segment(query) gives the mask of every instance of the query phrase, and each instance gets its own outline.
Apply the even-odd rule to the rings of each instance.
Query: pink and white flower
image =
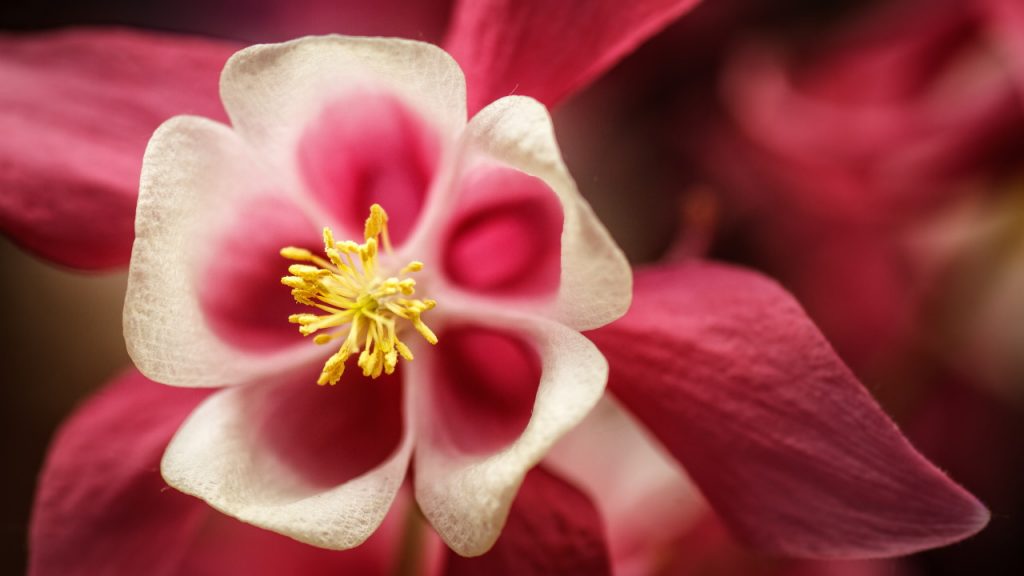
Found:
[[[172,440],[161,465],[170,485],[199,497],[232,516],[318,546],[345,550],[361,543],[378,527],[413,461],[415,492],[421,509],[450,547],[464,555],[480,555],[495,542],[520,482],[554,442],[585,416],[603,393],[608,366],[594,345],[578,332],[606,324],[624,314],[632,294],[630,265],[580,196],[560,157],[545,107],[530,98],[510,96],[489,105],[466,124],[464,80],[455,61],[433,45],[404,40],[322,37],[245,49],[227,62],[220,89],[233,127],[194,117],[172,118],[152,136],[143,167],[125,314],[125,334],[134,363],[151,379],[177,386],[225,388],[199,405]],[[279,279],[287,264],[277,252],[284,246],[314,246],[325,223],[341,238],[362,238],[361,220],[381,206],[390,214],[388,225],[377,222],[361,252],[363,285],[342,285],[339,275],[310,281],[335,292],[322,297],[329,303],[348,296],[373,299],[373,311],[327,323],[341,326],[350,343],[377,367],[359,362],[376,381],[340,371],[339,357],[294,335]],[[442,343],[435,350],[419,337],[404,339],[413,360],[388,379],[372,354],[395,335],[372,338],[376,327],[397,324],[399,338],[421,320],[396,304],[407,295],[372,291],[409,261],[418,261],[415,291],[438,302],[427,314]],[[330,380],[342,379],[337,390],[314,386],[326,361],[335,363]],[[475,402],[514,412],[503,419],[471,412]],[[504,373],[498,382],[478,377],[483,362]],[[331,257],[339,267],[350,254]]]
[[[596,328],[622,315],[629,303],[631,274],[626,261],[581,198],[561,161],[545,109],[522,96],[500,99],[464,124],[463,83],[457,65],[434,46],[409,41],[326,37],[251,48],[231,58],[223,74],[222,93],[233,128],[189,116],[171,120],[153,135],[144,164],[125,320],[128,345],[138,367],[152,379],[179,386],[224,386],[195,410],[169,445],[161,466],[167,482],[231,515],[318,546],[343,549],[359,545],[379,525],[413,461],[416,500],[441,537],[460,555],[479,555],[494,545],[522,478],[560,437],[585,416],[602,394],[608,368],[599,351],[577,331]],[[645,276],[645,296],[612,332],[592,335],[626,371],[615,378],[631,382],[615,392],[682,461],[720,512],[727,515],[738,501],[775,519],[775,527],[733,519],[756,544],[807,554],[858,555],[862,546],[898,554],[884,528],[901,486],[889,479],[875,504],[862,489],[877,472],[838,473],[834,463],[871,461],[879,447],[845,440],[844,430],[893,430],[848,374],[837,372],[825,341],[809,334],[799,352],[811,371],[801,392],[773,380],[792,361],[761,362],[764,347],[739,344],[769,318],[800,319],[800,311],[765,287],[746,294],[759,306],[736,327],[703,310],[719,309],[743,274],[692,266]],[[409,261],[423,262],[415,288],[441,303],[429,313],[443,343],[435,351],[418,338],[405,340],[416,359],[388,383],[344,378],[341,392],[312,388],[340,376],[321,349],[297,344],[283,330],[277,246],[314,246],[322,219],[343,237],[359,237],[362,218],[379,204],[390,207],[394,255],[368,245],[384,238],[379,210],[366,222],[366,245],[347,248],[363,260],[369,285],[378,286]],[[701,362],[686,362],[691,348],[673,341],[679,332],[728,336],[727,349],[702,351]],[[902,514],[929,515],[928,540],[947,538],[936,503],[901,501]],[[716,388],[674,392],[660,384],[663,374],[722,377]],[[838,516],[793,542],[778,537],[779,524],[801,533],[806,513]],[[904,458],[874,462],[901,479],[920,472],[925,461]],[[722,466],[717,460],[743,436],[744,467]],[[716,450],[716,436],[700,438],[689,428],[710,417],[717,431],[730,430]],[[800,493],[802,511],[778,509],[773,496]],[[715,290],[680,300],[679,292],[697,284],[696,270]],[[371,350],[357,318],[351,321],[354,352]],[[831,549],[858,517],[863,539]],[[772,458],[779,446],[793,443],[794,455],[781,469]],[[948,480],[924,474],[917,483],[939,490]],[[382,361],[363,363],[365,377],[380,375]],[[375,323],[406,324],[400,312]],[[895,443],[888,449],[911,456],[909,447]],[[310,270],[309,285],[327,286]],[[327,250],[346,248],[327,236]],[[760,378],[735,373],[737,364]],[[836,509],[837,498],[857,505]],[[480,416],[495,407],[506,414]]]
[[[668,475],[683,466],[730,529],[761,549],[780,554],[837,558],[892,556],[955,541],[979,530],[988,519],[984,507],[914,451],[835,354],[795,301],[775,283],[753,272],[706,262],[669,263],[636,271],[632,310],[611,325],[628,303],[630,271],[564,171],[543,105],[519,96],[479,105],[516,87],[550,105],[585,83],[690,3],[636,3],[638,26],[600,36],[592,60],[585,41],[548,63],[542,56],[574,11],[542,14],[523,2],[461,2],[448,46],[469,71],[473,118],[467,123],[461,71],[441,51],[417,42],[330,37],[253,48],[235,57],[224,72],[223,96],[232,127],[193,117],[172,119],[152,137],[143,173],[125,328],[134,358],[146,375],[181,386],[222,386],[220,391],[178,390],[129,374],[86,405],[59,435],[42,478],[33,525],[34,573],[138,572],[158,547],[175,560],[160,568],[170,575],[209,561],[251,563],[245,552],[268,537],[211,513],[206,505],[160,488],[154,465],[161,454],[168,481],[233,516],[319,546],[354,547],[383,523],[366,545],[335,556],[289,542],[278,549],[308,572],[327,572],[394,534],[385,513],[412,463],[415,499],[453,550],[481,558],[448,557],[447,573],[521,573],[543,566],[556,573],[604,573],[627,564],[642,573],[650,559],[617,527],[606,544],[601,520],[657,532],[668,524],[637,522],[644,510],[676,504],[673,482],[606,481],[593,472],[620,458],[615,446],[552,452],[547,462],[530,470],[600,400],[607,377],[613,411],[623,407],[637,418],[612,418],[645,443]],[[422,261],[414,295],[438,301],[424,316],[440,338],[436,349],[414,335],[405,340],[416,358],[377,380],[362,378],[352,364],[334,388],[314,385],[331,351],[298,338],[285,318],[298,312],[279,282],[287,263],[277,254],[283,246],[317,247],[326,224],[343,240],[366,240],[362,221],[375,203],[386,207],[395,252],[379,256],[386,275],[399,273],[410,260]],[[524,51],[500,41],[495,12],[543,40]],[[623,485],[644,491],[634,511],[615,498]],[[587,3],[596,22],[611,22],[612,3]],[[194,542],[226,535],[229,543],[214,555]],[[19,236],[27,245],[50,246],[27,224]],[[12,203],[2,213],[20,226],[28,213]],[[120,239],[96,250],[116,262]]]

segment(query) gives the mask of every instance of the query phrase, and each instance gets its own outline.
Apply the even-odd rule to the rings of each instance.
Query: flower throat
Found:
[[[336,242],[330,229],[325,227],[323,232],[325,259],[303,248],[285,247],[279,252],[283,257],[298,262],[288,267],[289,276],[282,277],[281,283],[289,287],[296,302],[319,309],[326,314],[303,313],[290,315],[288,321],[299,325],[299,332],[305,336],[324,331],[314,337],[314,343],[323,345],[344,337],[341,347],[327,360],[317,381],[319,385],[336,384],[344,372],[348,358],[359,352],[357,364],[366,376],[373,378],[394,372],[399,356],[412,361],[413,355],[409,348],[398,336],[406,321],[431,344],[436,344],[437,338],[421,319],[422,313],[435,307],[435,300],[414,298],[416,281],[402,276],[419,271],[424,267],[421,262],[413,261],[400,270],[398,276],[382,277],[378,269],[378,248],[381,244],[386,253],[392,253],[387,227],[388,216],[381,206],[373,204],[365,224],[364,241],[361,245],[353,241]]]

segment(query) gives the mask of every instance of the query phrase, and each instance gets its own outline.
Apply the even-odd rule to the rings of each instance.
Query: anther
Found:
[[[314,335],[313,342],[322,345],[344,336],[344,341],[336,352],[327,360],[317,381],[319,385],[335,384],[343,375],[348,358],[358,352],[357,363],[364,375],[373,378],[393,373],[400,357],[408,361],[414,360],[411,350],[399,337],[404,327],[409,325],[431,344],[436,344],[438,338],[421,319],[421,314],[435,307],[435,300],[414,298],[416,283],[413,278],[379,277],[378,245],[390,254],[391,246],[387,228],[388,218],[384,209],[374,203],[365,224],[364,242],[360,244],[349,240],[337,242],[330,228],[325,227],[323,233],[325,260],[304,248],[286,247],[279,251],[283,257],[301,263],[290,265],[282,283],[292,289],[292,295],[299,303],[317,308],[326,314],[291,314],[287,321],[298,325],[301,335]],[[423,262],[413,261],[400,270],[399,276],[423,270]],[[320,331],[333,328],[339,329],[331,332]]]

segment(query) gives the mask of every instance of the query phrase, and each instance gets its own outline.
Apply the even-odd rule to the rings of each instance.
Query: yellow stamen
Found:
[[[345,337],[338,351],[328,359],[317,381],[319,385],[336,384],[344,372],[347,359],[358,352],[357,364],[366,376],[374,378],[395,372],[399,356],[410,362],[414,357],[408,346],[398,336],[405,324],[398,321],[405,320],[431,344],[436,344],[437,338],[420,317],[423,312],[433,309],[436,305],[435,300],[414,298],[416,282],[413,278],[381,277],[378,272],[378,245],[382,245],[386,254],[391,252],[387,213],[375,203],[365,224],[364,241],[361,245],[353,241],[336,242],[332,231],[325,227],[323,235],[326,260],[303,248],[285,247],[280,252],[283,257],[300,263],[290,265],[282,283],[292,289],[291,293],[297,302],[319,309],[326,314],[292,314],[287,321],[299,325],[299,332],[306,337],[322,330],[340,328],[335,331],[316,334],[313,340],[318,346]],[[399,276],[423,270],[422,262],[413,261],[400,270]]]

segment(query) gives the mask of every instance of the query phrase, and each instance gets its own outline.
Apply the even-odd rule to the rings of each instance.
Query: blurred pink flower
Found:
[[[1024,132],[1024,108],[1021,104],[1021,18],[1011,17],[1016,1],[908,0],[877,7],[832,33],[812,51],[761,44],[737,52],[727,68],[722,89],[729,119],[715,125],[693,147],[702,158],[710,181],[751,224],[758,258],[795,292],[840,351],[859,370],[875,370],[910,352],[918,335],[931,340],[934,327],[917,333],[948,281],[938,274],[950,257],[933,246],[922,249],[920,234],[965,200],[990,198],[1020,173],[1015,153]]]
[[[326,399],[311,382],[317,373],[296,371],[297,387],[284,378],[218,393],[172,390],[130,373],[85,405],[59,433],[42,476],[32,528],[32,573],[153,573],[153,557],[168,559],[156,569],[172,575],[240,563],[271,571],[271,559],[325,573],[349,562],[371,573],[393,562],[372,552],[394,544],[392,521],[364,510],[380,510],[380,498],[355,489],[409,454],[409,432],[427,425],[447,430],[448,454],[464,463],[479,458],[479,440],[491,451],[527,426],[544,369],[528,361],[522,346],[498,334],[442,334],[437,384],[443,400],[429,410],[459,417],[405,422],[419,387],[345,381]],[[838,358],[794,300],[774,282],[752,272],[713,263],[685,262],[636,270],[632,308],[623,318],[588,335],[609,363],[608,389],[690,476],[726,524],[747,543],[776,554],[832,558],[893,556],[958,540],[984,527],[988,512],[914,450]],[[275,201],[247,203],[241,212],[225,213],[217,205],[243,183],[273,199],[275,177],[297,182],[278,162],[289,163],[303,123],[248,123],[232,111],[234,127],[261,145],[213,147],[213,154],[193,155],[182,141],[202,137],[228,142],[232,131],[209,122],[175,120],[155,137],[149,158],[162,158],[142,183],[156,191],[139,205],[140,231],[135,281],[170,285],[130,296],[129,336],[147,322],[186,323],[212,337],[201,341],[173,332],[143,338],[146,369],[181,383],[216,385],[245,382],[289,366],[267,352],[281,346],[280,320],[290,309],[268,305],[267,291],[282,291],[258,254],[274,253],[304,214]],[[75,151],[109,140],[71,169],[49,156],[9,146],[1,151],[19,167],[0,171],[3,226],[25,245],[80,267],[123,263],[128,235],[92,236],[102,205],[132,205],[131,169],[107,175],[99,163],[131,157],[132,142],[169,112],[183,111],[164,91],[175,82],[152,86],[138,64],[152,57],[174,69],[173,39],[116,33],[137,58],[106,75],[137,88],[107,102],[116,108],[139,102],[138,122],[112,123],[109,106],[36,133]],[[530,2],[461,2],[446,43],[466,70],[471,114],[496,97],[516,90],[551,105],[589,81],[690,3],[635,3],[623,14],[604,2],[546,11]],[[605,482],[573,450],[560,465],[557,449],[549,462],[569,483],[540,466],[525,476],[517,500],[502,489],[465,510],[499,520],[509,505],[504,531],[489,553],[474,559],[448,555],[441,568],[448,573],[603,573],[628,561],[643,572],[646,551],[630,551],[628,530],[606,544],[600,517],[623,518],[614,492],[620,484]],[[318,196],[348,223],[382,191],[413,194],[397,205],[416,205],[433,158],[417,124],[443,123],[448,116],[401,112],[384,99],[344,103],[371,107],[363,117],[385,120],[313,135],[311,193],[348,185],[348,194]],[[365,548],[329,554],[252,530],[160,488],[156,463],[185,417],[230,396],[254,396],[237,406],[261,417],[231,441],[258,441],[277,452],[266,462],[245,461],[227,444],[207,444],[201,435],[173,441],[207,456],[179,462],[227,466],[189,487],[231,514],[292,534],[267,516],[267,509],[294,506],[311,490],[348,492],[346,506],[297,513],[295,523],[316,513],[327,520],[304,528],[315,539],[334,529],[366,535],[362,521],[384,524]],[[17,61],[0,71],[20,74],[19,107],[55,110],[69,101],[106,101],[94,78],[111,54],[96,46],[103,33],[71,33],[44,39],[6,39],[29,63],[54,63],[53,53],[92,64],[50,69]],[[438,269],[468,285],[501,293],[509,288],[508,268],[452,266],[441,258]],[[500,231],[545,225],[534,210],[510,223],[505,209],[467,219],[464,231],[494,240],[484,222]],[[262,510],[235,506],[216,483],[241,471],[258,484],[240,497],[271,496]],[[241,67],[236,80],[251,103],[274,94],[260,89],[259,67]],[[202,220],[205,211],[242,226],[175,228],[163,225],[187,214]],[[485,200],[501,202],[527,178],[519,174],[483,185]],[[196,43],[190,73],[226,57],[228,47]],[[527,155],[539,144],[533,136],[486,148],[490,154]],[[369,178],[347,181],[350,167],[336,168],[315,154],[356,158]],[[425,510],[451,544],[497,533],[469,534]],[[205,171],[196,188],[212,188],[219,196],[163,198]],[[585,21],[594,32],[585,42],[563,43],[564,23]],[[305,101],[284,99],[248,118],[297,110]],[[298,111],[331,126],[336,112],[323,105]],[[210,105],[204,89],[187,84],[175,96]],[[80,251],[65,250],[63,242],[75,238],[105,238]],[[291,486],[272,486],[286,476],[262,475],[264,465],[294,473]],[[70,211],[52,198],[70,189],[82,200]],[[416,235],[413,213],[392,216],[396,227]],[[79,81],[47,100],[65,72]],[[565,279],[565,237],[554,269]],[[560,230],[570,230],[572,211],[558,212]],[[281,89],[306,87],[298,78],[279,79]],[[664,523],[633,523],[635,531],[665,529]],[[298,231],[287,243],[311,246],[311,238]],[[591,450],[582,458],[616,460],[617,455]],[[251,162],[253,149],[265,152],[274,163]],[[537,135],[539,115],[519,135]],[[642,509],[665,507],[666,501],[653,496]],[[489,125],[480,143],[502,135]],[[307,73],[331,64],[327,60],[308,63]],[[182,250],[203,241],[207,254]],[[432,469],[417,462],[414,479]],[[43,200],[42,211],[20,182]],[[386,480],[392,493],[401,475]],[[296,131],[280,140],[282,125]],[[182,308],[173,298],[197,303]],[[211,537],[224,546],[205,547]],[[190,417],[186,431],[202,419]]]

